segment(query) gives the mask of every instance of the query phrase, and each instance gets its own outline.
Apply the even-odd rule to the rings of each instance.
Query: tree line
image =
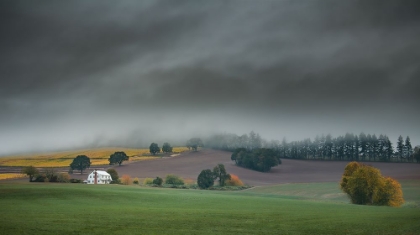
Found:
[[[288,142],[284,138],[282,142],[275,140],[269,141],[262,139],[260,135],[252,131],[251,133],[239,136],[235,134],[220,134],[214,135],[206,140],[206,146],[217,149],[232,151],[239,149],[250,151],[263,148],[274,150],[279,158],[304,159],[334,160],[355,161],[379,161],[420,162],[420,148],[413,149],[409,135],[405,139],[399,135],[395,149],[392,142],[387,136],[382,134],[378,137],[375,135],[361,133],[358,135],[347,133],[343,136],[333,137],[329,134],[327,135],[317,136],[313,141],[309,138],[299,141]]]

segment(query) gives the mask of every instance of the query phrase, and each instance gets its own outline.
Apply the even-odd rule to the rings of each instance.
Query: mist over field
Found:
[[[420,112],[420,3],[415,1],[168,1],[12,1],[0,1],[0,142],[0,155],[27,152],[106,146],[146,147],[152,142],[168,141],[173,145],[182,145],[191,137],[223,132],[241,135],[254,130],[266,139],[300,140],[322,134],[343,135],[347,132],[355,133],[386,134],[395,143],[399,135],[410,136],[413,146],[420,144],[419,120]]]

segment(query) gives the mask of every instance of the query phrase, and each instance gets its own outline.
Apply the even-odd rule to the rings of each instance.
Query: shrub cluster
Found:
[[[70,182],[70,175],[67,173],[59,173],[57,178],[58,182],[66,183]]]
[[[241,181],[237,175],[231,174],[230,173],[231,178],[227,180],[226,181],[226,186],[244,186],[243,182]]]
[[[131,179],[130,176],[125,174],[125,175],[122,176],[120,180],[121,184],[125,185],[129,185],[131,183]]]
[[[117,171],[115,169],[111,168],[108,168],[106,172],[111,175],[112,181],[109,183],[114,184],[119,184],[120,182],[119,176]]]
[[[184,185],[184,182],[182,178],[178,176],[170,174],[168,174],[165,179],[165,184],[178,185]]]
[[[156,177],[152,182],[154,185],[161,186],[163,182],[163,179],[159,177]]]
[[[151,178],[145,178],[143,182],[143,185],[149,185],[153,184],[153,179]]]
[[[383,177],[378,169],[356,162],[350,162],[345,168],[340,185],[341,189],[350,197],[352,203],[366,205],[384,205],[397,207],[403,204],[404,202],[401,186],[397,181],[389,177]]]
[[[261,148],[250,150],[243,148],[237,148],[231,156],[231,160],[235,161],[236,165],[255,170],[263,172],[267,172],[273,167],[281,164],[280,156],[278,151],[271,149]]]
[[[214,167],[212,172],[210,169],[208,169],[202,170],[197,179],[197,183],[199,187],[203,189],[207,189],[212,188],[216,179],[219,179],[219,183],[218,188],[222,188],[226,186],[242,186],[244,185],[242,181],[240,180],[238,176],[229,174],[227,173],[225,168],[223,164],[218,164],[218,165]]]

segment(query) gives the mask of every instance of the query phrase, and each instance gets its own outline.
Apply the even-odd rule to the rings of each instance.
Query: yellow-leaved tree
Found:
[[[352,203],[366,205],[385,205],[397,207],[404,203],[401,185],[395,180],[389,177],[383,177],[380,172],[379,169],[356,162],[350,162],[345,168],[340,185],[341,189],[350,197]]]

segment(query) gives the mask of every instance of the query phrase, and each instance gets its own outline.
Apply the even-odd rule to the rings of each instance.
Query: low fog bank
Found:
[[[308,138],[314,139],[317,135],[330,134],[334,137],[347,133],[359,134],[363,132],[367,134],[384,134],[388,136],[395,146],[398,136],[410,136],[413,147],[420,144],[420,137],[414,128],[407,128],[396,125],[391,125],[386,128],[374,118],[364,122],[358,122],[358,118],[350,119],[342,119],[333,117],[309,116],[305,115],[289,116],[282,114],[260,115],[253,113],[236,115],[232,112],[217,113],[209,111],[199,111],[182,113],[170,112],[165,113],[157,112],[146,114],[135,113],[122,115],[103,114],[86,118],[76,117],[61,118],[53,121],[49,120],[44,122],[40,120],[18,125],[13,125],[3,130],[0,134],[0,156],[78,149],[106,147],[117,147],[148,148],[153,141],[161,146],[164,142],[168,142],[173,146],[184,146],[188,138],[199,137],[204,140],[211,135],[222,133],[232,133],[240,136],[254,131],[267,141],[276,140],[298,141]]]

